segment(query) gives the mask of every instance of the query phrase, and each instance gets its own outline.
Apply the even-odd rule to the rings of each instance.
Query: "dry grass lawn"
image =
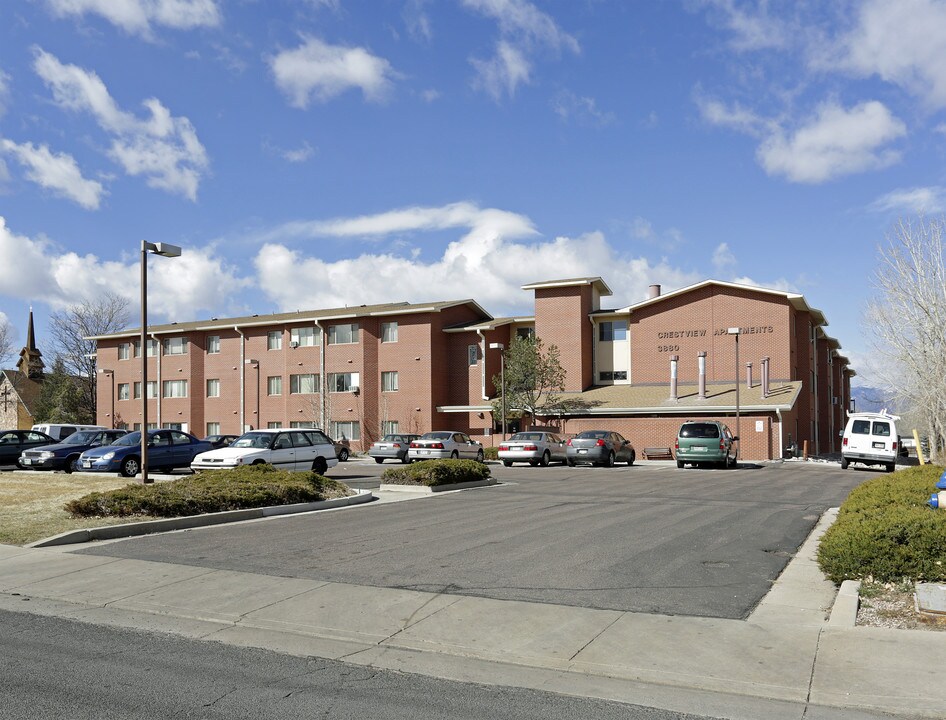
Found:
[[[23,545],[67,531],[149,519],[145,517],[131,519],[127,518],[74,518],[62,508],[66,502],[94,491],[105,491],[121,487],[129,483],[128,479],[110,474],[96,474],[25,471],[0,472],[0,544]]]

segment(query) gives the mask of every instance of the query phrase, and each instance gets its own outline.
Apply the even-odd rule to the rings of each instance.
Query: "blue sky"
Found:
[[[861,322],[880,245],[898,216],[939,215],[946,206],[943,158],[946,138],[946,2],[919,0],[844,2],[700,0],[10,0],[0,5],[0,309],[14,326],[19,349],[31,304],[42,349],[47,314],[108,290],[128,298],[130,312],[137,313],[139,240],[182,245],[179,259],[151,258],[149,278],[151,320],[164,321],[381,302],[474,298],[495,315],[532,313],[526,283],[565,277],[601,275],[615,292],[614,308],[645,299],[647,286],[658,282],[667,291],[709,278],[800,292],[829,318],[829,328],[863,376],[871,346]]]

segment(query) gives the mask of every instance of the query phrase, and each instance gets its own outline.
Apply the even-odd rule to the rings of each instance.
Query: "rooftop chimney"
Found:
[[[648,299],[653,299],[659,297],[661,294],[661,284],[651,284],[648,289]]]

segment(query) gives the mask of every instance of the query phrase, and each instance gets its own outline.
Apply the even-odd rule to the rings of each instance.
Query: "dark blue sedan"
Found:
[[[189,467],[195,456],[211,449],[210,443],[200,440],[186,432],[170,429],[148,430],[148,469],[158,471],[182,467]],[[126,477],[133,477],[141,471],[140,431],[134,431],[120,438],[112,445],[95,448],[83,452],[79,459],[79,469],[83,471],[117,472]]]
[[[24,450],[20,456],[20,466],[24,468],[50,470],[64,470],[67,474],[79,469],[78,464],[81,453],[94,447],[110,445],[125,435],[127,431],[114,429],[104,430],[81,430],[73,433],[60,443],[53,444],[30,450]]]

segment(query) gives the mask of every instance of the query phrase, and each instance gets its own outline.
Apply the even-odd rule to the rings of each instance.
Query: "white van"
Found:
[[[855,462],[867,465],[884,465],[888,473],[894,471],[897,459],[900,452],[899,437],[896,423],[900,418],[883,410],[878,413],[866,412],[849,414],[847,423],[843,432],[841,468],[846,469],[850,463]]]
[[[34,431],[38,431],[46,434],[58,441],[60,441],[77,431],[92,430],[103,430],[108,429],[103,426],[93,425],[65,424],[59,424],[46,423],[42,424],[34,424],[31,429]]]

